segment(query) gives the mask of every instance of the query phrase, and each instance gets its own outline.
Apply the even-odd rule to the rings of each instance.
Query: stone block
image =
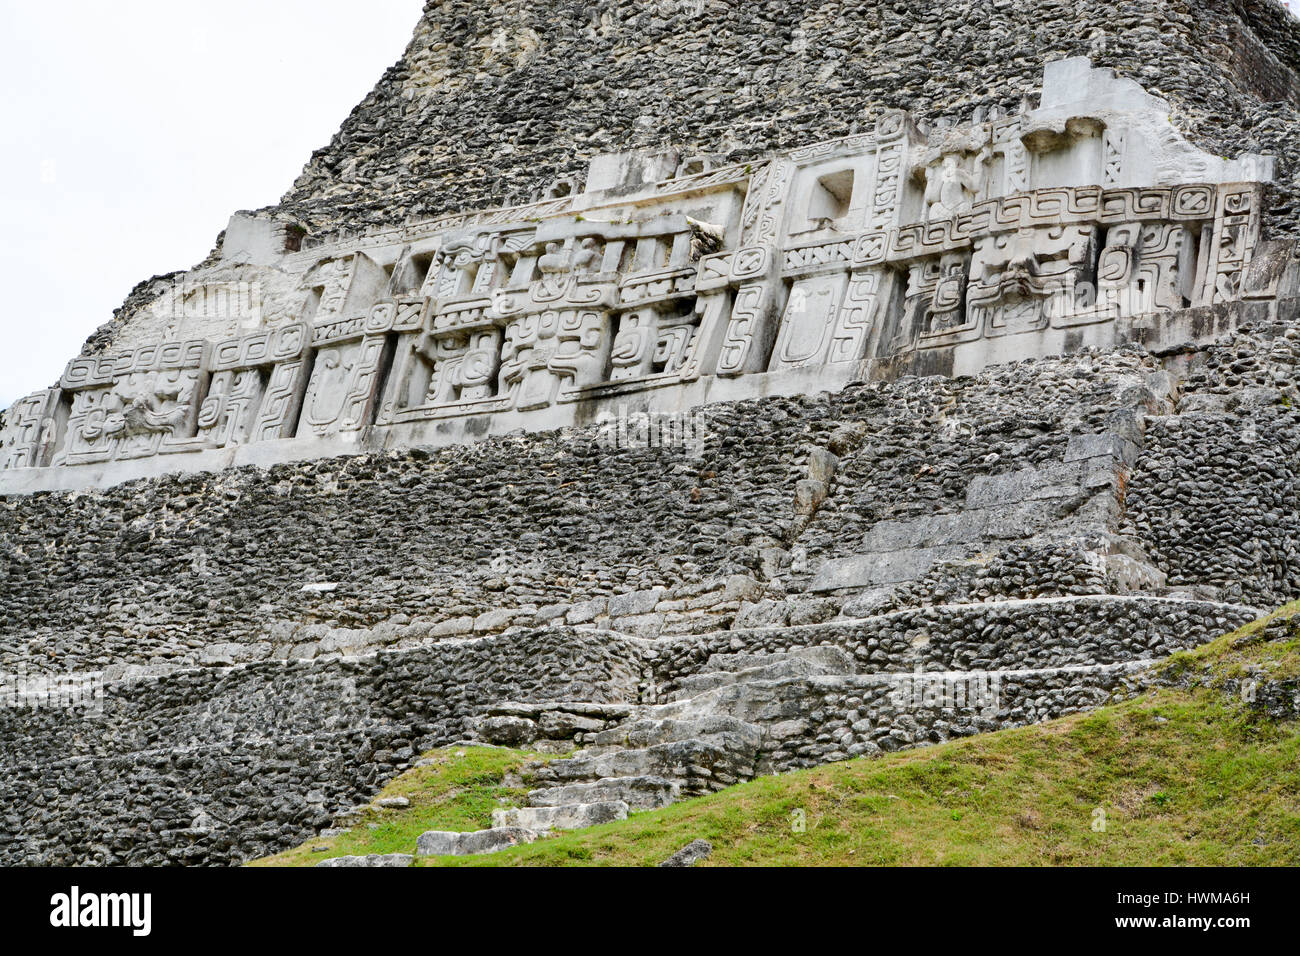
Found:
[[[702,839],[693,841],[659,864],[660,867],[674,868],[691,867],[709,857],[713,850],[712,844]]]
[[[434,623],[429,630],[429,637],[434,638],[440,638],[465,635],[474,632],[475,618],[468,616],[461,616]]]
[[[661,587],[648,590],[629,592],[612,596],[608,601],[608,615],[612,618],[619,618],[627,616],[644,614],[654,611],[657,605],[662,599],[665,593],[665,589]]]
[[[570,624],[579,624],[593,622],[599,617],[605,614],[608,606],[608,598],[600,597],[573,605],[567,613],[564,619]]]
[[[837,471],[839,463],[839,458],[829,450],[821,447],[815,447],[810,451],[808,466],[808,476],[811,480],[820,482],[829,487]]]
[[[905,521],[887,520],[879,522],[868,531],[863,543],[864,551],[888,552],[981,541],[986,536],[989,516],[985,510],[973,510],[950,514],[931,515]]]
[[[605,725],[605,721],[598,718],[589,717],[558,710],[542,712],[537,724],[540,735],[554,739],[571,739],[576,733],[600,731]]]
[[[563,805],[554,807],[536,807],[496,810],[492,812],[493,828],[518,827],[533,831],[571,830],[584,828],[627,818],[629,810],[628,804],[621,801]]]
[[[1049,465],[1039,468],[1028,468],[1000,474],[976,476],[967,488],[966,505],[968,509],[988,508],[1028,501],[1067,497],[1077,494],[1083,473],[1079,461]]]
[[[478,726],[478,734],[485,740],[491,743],[514,747],[525,746],[533,742],[539,734],[538,724],[529,718],[501,715],[482,719]]]
[[[373,854],[364,856],[346,856],[327,859],[317,863],[316,867],[332,868],[345,867],[408,867],[412,864],[414,857],[409,854],[391,854],[379,855]]]
[[[484,612],[474,619],[474,633],[490,633],[504,629],[518,615],[516,609],[508,608],[504,609],[495,609]]]
[[[920,577],[939,561],[960,559],[966,555],[966,550],[960,546],[928,548],[858,555],[826,562],[815,574],[808,590],[815,592],[870,588],[912,580]]]
[[[795,502],[794,507],[796,515],[809,516],[816,510],[825,499],[828,493],[828,487],[825,482],[809,479],[804,479],[796,483],[795,490]]]
[[[1071,435],[1068,440],[1064,459],[1067,463],[1087,459],[1110,457],[1130,465],[1136,461],[1140,448],[1137,444],[1115,433],[1103,433],[1099,434]]]

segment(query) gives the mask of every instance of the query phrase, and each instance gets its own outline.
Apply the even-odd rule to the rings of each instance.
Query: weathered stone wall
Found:
[[[646,652],[650,682],[659,694],[671,694],[681,678],[696,673],[715,654],[778,652],[798,647],[837,646],[852,655],[859,673],[926,671],[998,671],[1025,668],[1044,669],[1121,663],[1162,657],[1207,641],[1254,618],[1239,606],[1135,597],[1123,598],[1094,596],[932,607],[811,625],[749,629],[659,640]]]
[[[336,660],[263,662],[229,668],[196,669],[109,683],[99,711],[0,709],[0,864],[225,864],[264,854],[307,838],[411,764],[423,750],[469,737],[476,719],[501,701],[622,703],[651,702],[690,676],[706,672],[713,656],[823,646],[847,648],[856,658],[860,676],[837,680],[790,680],[764,684],[736,701],[747,717],[774,727],[756,769],[781,770],[1033,722],[1096,705],[1135,686],[1136,662],[1202,641],[1251,617],[1239,608],[1182,602],[1081,599],[907,612],[861,622],[726,633],[649,643],[601,630],[555,627]],[[957,677],[976,670],[997,683],[997,703],[973,701],[958,710],[916,706],[897,697],[914,669]]]
[[[923,745],[1046,721],[1074,712],[1093,709],[1125,697],[1143,684],[1140,669],[1127,664],[1004,672],[986,675],[990,681],[997,680],[999,706],[987,709],[977,703],[943,708],[914,707],[905,699],[899,702],[900,684],[877,674],[830,683],[809,682],[777,688],[764,703],[781,709],[791,718],[768,733],[759,763],[762,772],[777,772]],[[796,715],[817,715],[814,722]]]
[[[0,672],[34,675],[104,670],[109,680],[101,712],[0,706],[0,863],[230,863],[295,843],[368,795],[425,749],[476,733],[485,714],[543,731],[542,742],[601,744],[634,709],[743,723],[762,738],[756,751],[716,749],[708,789],[762,770],[779,770],[1031,722],[1095,705],[1140,686],[1142,662],[1197,644],[1300,592],[1299,426],[1291,249],[1276,242],[1235,292],[1204,308],[1139,315],[1115,341],[1160,342],[1098,352],[1067,341],[1070,356],[997,366],[970,378],[899,377],[903,370],[953,371],[952,358],[877,368],[880,380],[804,397],[711,404],[703,446],[625,447],[593,426],[479,442],[134,482],[99,490],[0,497]],[[1300,143],[1300,29],[1274,4],[1241,0],[1112,0],[782,3],[699,2],[476,5],[431,1],[407,53],[311,162],[276,212],[304,226],[308,246],[344,231],[530,199],[601,152],[667,145],[744,164],[782,149],[869,129],[891,107],[932,123],[1018,102],[1037,85],[1044,62],[1082,53],[1171,101],[1177,126],[1213,154],[1275,153],[1281,162],[1266,220],[1274,235],[1300,235],[1300,193],[1290,161]],[[995,707],[915,707],[897,701],[897,677],[914,672],[997,675],[1003,694]],[[713,744],[670,739],[639,766]],[[599,754],[570,762],[568,780],[618,759]],[[844,666],[822,671],[795,654],[812,648]],[[119,314],[118,327],[154,294],[146,284]],[[113,326],[91,340],[89,352],[113,346]],[[628,732],[654,742],[661,725]]]
[[[965,119],[975,108],[1014,108],[1036,85],[1043,61],[1081,54],[1132,77],[1176,106],[1175,122],[1199,143],[1223,156],[1251,150],[1293,157],[1300,142],[1300,25],[1268,0],[1057,0],[996,4],[981,0],[838,0],[679,0],[578,3],[511,0],[488,7],[463,0],[431,1],[406,53],[351,115],[329,145],[316,153],[281,205],[316,234],[529,199],[554,178],[581,172],[590,156],[603,151],[668,145],[745,162],[777,149],[862,131],[883,108],[900,108],[931,119]],[[1288,235],[1300,232],[1294,172],[1285,159],[1273,224]]]
[[[1112,535],[1170,575],[1167,585],[1253,606],[1270,606],[1296,590],[1294,444],[1299,441],[1290,380],[1294,339],[1280,336],[1201,350],[1177,415],[1143,413],[1148,443],[1131,464],[1110,457],[1099,488],[1051,487],[1065,451],[1122,426],[1168,375],[1140,351],[1025,364],[962,380],[916,379],[851,387],[833,395],[710,406],[705,447],[611,447],[592,429],[493,440],[476,445],[137,482],[88,493],[46,493],[0,499],[0,666],[67,671],[119,665],[219,665],[271,657],[304,657],[557,622],[604,622],[646,636],[741,626],[799,624],[911,605],[1125,591],[1096,553],[1117,550]],[[875,548],[918,565],[867,598],[810,589],[828,562]],[[974,519],[991,509],[966,500],[980,484],[1015,510],[1016,519],[989,528]],[[1207,375],[1238,366],[1221,388],[1246,384],[1246,369],[1271,389],[1206,397]],[[940,519],[955,521],[957,549],[910,547]]]
[[[4,586],[0,591],[1,663],[25,658],[73,668],[198,658],[197,649],[216,644],[310,644],[313,636],[267,629],[271,621],[366,629],[407,614],[411,637],[430,636],[428,625],[476,618],[490,611],[500,616],[494,630],[558,603],[575,604],[625,591],[674,586],[683,601],[709,591],[708,581],[758,567],[756,540],[782,540],[789,534],[805,433],[829,408],[816,400],[783,400],[716,408],[709,417],[713,437],[703,458],[677,447],[619,448],[603,446],[595,429],[386,456],[366,456],[121,485],[101,492],[10,497],[0,507]],[[337,583],[337,589],[318,594],[301,590],[306,583]]]
[[[1192,353],[1175,415],[1152,417],[1146,425],[1146,447],[1126,487],[1126,519],[1129,532],[1145,541],[1150,554],[1169,572],[1169,586],[1190,587],[1223,599],[1272,606],[1293,598],[1300,590],[1300,457],[1300,396],[1295,377],[1300,355],[1300,330],[1285,328],[1242,333],[1219,345]]]
[[[79,709],[0,709],[0,862],[7,864],[232,863],[269,852],[304,838],[410,764],[423,750],[467,737],[470,719],[491,702],[505,699],[617,701],[636,698],[639,649],[613,634],[555,628],[476,641],[439,644],[406,652],[318,662],[267,662],[227,669],[204,669],[108,684],[99,714]]]
[[[109,669],[104,714],[0,709],[4,749],[0,859],[31,862],[233,862],[299,841],[376,789],[424,748],[462,738],[502,700],[660,703],[721,657],[827,646],[849,652],[857,675],[764,685],[739,700],[768,731],[756,769],[780,769],[1028,722],[1090,706],[1133,687],[1133,666],[1227,631],[1296,591],[1295,484],[1294,333],[1264,325],[1229,342],[1158,359],[1139,350],[1005,366],[974,379],[912,379],[852,386],[840,393],[711,407],[704,448],[612,448],[593,429],[495,439],[476,445],[142,482],[90,493],[17,496],[0,500],[0,668],[34,673]],[[972,519],[971,487],[1032,495],[1022,537],[988,537],[888,588],[812,589],[822,567],[869,547],[882,524]],[[951,713],[896,704],[888,677],[923,671],[1001,674],[1002,700],[994,712]],[[1075,491],[1035,484],[1082,445],[1105,479],[1084,496],[1111,509],[1056,509]],[[1105,566],[1119,543],[1169,576],[1130,591]],[[1096,445],[1127,435],[1128,446],[1098,456]]]

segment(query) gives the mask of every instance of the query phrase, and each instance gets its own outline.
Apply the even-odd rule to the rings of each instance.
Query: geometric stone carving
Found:
[[[1139,315],[1154,311],[1179,309],[1188,306],[1193,298],[1196,265],[1195,236],[1190,228],[1178,223],[1130,223],[1110,228],[1097,268],[1097,304],[1114,308],[1114,314],[1126,316]]]
[[[0,416],[0,469],[39,467],[48,463],[53,444],[57,439],[57,413],[60,391],[56,388],[43,390],[19,400]]]
[[[200,408],[197,421],[197,436],[201,442],[216,447],[239,443],[247,440],[262,397],[263,383],[260,370],[253,368],[221,371],[213,376],[207,395]]]
[[[198,415],[196,438],[201,445],[215,447],[290,437],[305,385],[303,356],[310,343],[310,330],[304,323],[294,323],[271,330],[219,343],[214,347],[211,359],[212,377]]]
[[[826,364],[834,364],[860,361],[864,356],[872,333],[879,327],[884,306],[892,296],[896,278],[892,271],[880,268],[850,273],[849,280],[832,333],[829,352],[826,358]]]
[[[271,441],[293,437],[297,424],[309,369],[306,358],[279,362],[271,368],[269,376],[265,376],[260,409],[247,436],[250,442]]]
[[[502,353],[500,379],[501,391],[514,394],[514,407],[520,411],[554,404],[562,387],[570,389],[601,381],[609,343],[609,312],[599,309],[563,308],[527,314],[512,322],[508,328]]]
[[[1247,185],[1219,188],[1215,200],[1213,228],[1205,242],[1199,285],[1195,296],[1197,305],[1211,305],[1235,300],[1240,297],[1242,277],[1259,237],[1260,204],[1258,188]]]
[[[119,354],[78,357],[68,365],[59,389],[20,403],[5,419],[0,465],[9,468],[199,450],[296,437],[352,435],[372,424],[397,431],[396,442],[427,434],[420,423],[509,413],[546,428],[582,418],[616,396],[763,373],[826,368],[828,382],[916,367],[961,374],[984,364],[1130,338],[1140,315],[1237,301],[1260,236],[1262,181],[1272,176],[1268,157],[1225,159],[1199,151],[1169,122],[1167,104],[1128,81],[1077,58],[1047,65],[1039,107],[923,129],[900,111],[882,113],[871,131],[796,147],[750,166],[684,163],[673,153],[602,157],[587,188],[526,205],[453,214],[288,252],[285,235],[230,254],[241,270],[268,269],[270,328],[220,341],[166,342]],[[744,394],[743,387],[718,382],[679,395]],[[678,398],[668,391],[658,404],[671,409]],[[484,434],[486,420],[462,432]]]
[[[117,379],[109,387],[82,390],[75,393],[62,462],[70,464],[147,456],[166,451],[169,443],[187,437],[193,425],[200,373],[197,368],[136,371]]]
[[[60,384],[73,395],[65,437],[53,464],[74,464],[147,456],[173,450],[193,434],[208,345],[201,341],[147,346],[121,355],[72,360]]]
[[[717,375],[734,376],[761,370],[772,336],[772,316],[776,313],[775,291],[770,284],[754,282],[741,286],[736,292],[730,319],[717,364]]]
[[[371,423],[387,344],[385,337],[365,336],[359,339],[326,343],[316,351],[311,375],[304,400],[298,434],[322,437],[357,430]]]

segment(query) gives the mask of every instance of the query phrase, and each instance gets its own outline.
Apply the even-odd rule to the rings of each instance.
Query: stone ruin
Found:
[[[1034,58],[1042,82],[955,117],[876,104],[864,130],[746,153],[734,143],[587,153],[585,178],[556,166],[529,202],[494,207],[472,192],[409,187],[368,144],[405,133],[386,117],[439,108],[418,77],[439,75],[469,113],[474,101],[444,71],[427,71],[447,19],[434,7],[405,57],[295,187],[318,194],[282,208],[234,215],[215,252],[191,271],[139,287],[55,384],[5,412],[0,433],[0,863],[230,863],[273,852],[356,817],[358,807],[429,748],[468,740],[562,755],[538,768],[527,806],[499,811],[491,831],[426,835],[411,852],[473,853],[627,815],[760,775],[1017,726],[1104,704],[1150,685],[1152,661],[1220,634],[1300,593],[1300,257],[1285,152],[1211,149],[1175,103],[1082,56]],[[1300,108],[1300,29],[1262,14],[1160,10],[1169,37],[1188,26],[1242,28],[1232,75],[1252,104],[1253,142],[1288,144]],[[482,44],[482,76],[534,68],[533,41]],[[882,11],[871,29],[937,44],[934,13],[895,23]],[[991,17],[988,6],[954,3],[946,16]],[[471,194],[466,208],[400,215]],[[404,197],[373,223],[376,194]]]
[[[671,150],[597,156],[583,184],[560,179],[534,204],[452,215],[303,248],[283,222],[240,214],[232,219],[215,262],[173,283],[151,306],[158,320],[125,329],[113,351],[71,360],[57,386],[23,399],[6,415],[0,490],[83,488],[153,474],[447,443],[617,418],[620,412],[679,413],[709,403],[769,395],[797,395],[905,373],[967,375],[1009,361],[1136,342],[1150,349],[1210,340],[1295,293],[1300,270],[1289,268],[1289,249],[1260,243],[1263,189],[1273,176],[1273,158],[1250,154],[1226,161],[1194,147],[1169,123],[1169,104],[1079,57],[1048,64],[1036,107],[926,129],[898,110],[881,114],[871,132],[789,150],[758,163],[728,165]]]

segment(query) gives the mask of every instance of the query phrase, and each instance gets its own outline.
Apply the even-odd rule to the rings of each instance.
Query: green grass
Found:
[[[1279,681],[1300,677],[1300,616],[1300,601],[1295,601],[1239,629],[1191,651],[1174,655],[1161,669],[1170,678],[1193,678],[1206,686],[1220,686],[1228,679],[1253,678],[1257,681]],[[1281,621],[1287,626],[1271,630],[1266,641],[1263,633],[1268,625]]]
[[[254,866],[311,866],[332,856],[411,853],[420,834],[428,830],[473,831],[491,826],[491,811],[500,807],[521,805],[530,787],[507,785],[507,776],[517,776],[528,761],[548,759],[524,751],[484,747],[459,747],[433,751],[425,755],[432,763],[411,770],[396,778],[374,798],[407,797],[411,806],[400,809],[379,809],[372,804],[358,824],[338,836],[314,838],[293,849],[249,863]]]
[[[703,798],[488,856],[417,859],[418,866],[654,865],[693,839],[708,839],[716,849],[704,865],[1292,865],[1300,863],[1300,726],[1270,721],[1220,685],[1241,673],[1271,680],[1292,677],[1300,668],[1300,646],[1291,627],[1260,633],[1266,621],[1300,612],[1300,602],[1210,644],[1170,659],[1163,671],[1191,686],[1155,689],[1132,701],[1030,727],[759,779]],[[318,841],[261,862],[306,866],[336,853],[410,852],[423,829],[476,829],[485,825],[498,799],[521,800],[524,792],[492,784],[490,774],[519,768],[529,757],[517,751],[466,749],[436,752],[437,766],[408,772],[383,793],[411,797],[410,810],[383,812],[381,828]],[[331,841],[330,853],[309,853],[309,847]]]

